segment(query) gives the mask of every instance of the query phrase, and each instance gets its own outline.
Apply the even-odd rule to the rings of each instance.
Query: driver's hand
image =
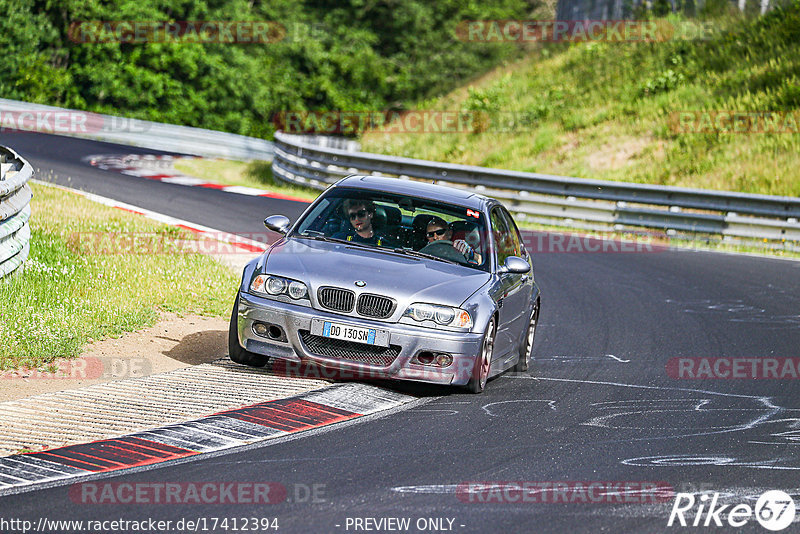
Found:
[[[453,247],[460,252],[465,255],[466,259],[472,259],[474,256],[474,251],[470,245],[464,240],[459,239],[453,242]]]

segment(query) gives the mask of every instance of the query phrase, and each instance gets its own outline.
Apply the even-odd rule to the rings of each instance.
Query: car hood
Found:
[[[419,258],[347,244],[299,239],[287,239],[274,245],[269,251],[264,272],[305,282],[314,295],[320,286],[332,286],[350,289],[358,293],[372,293],[395,298],[401,306],[416,302],[438,303],[453,306],[459,306],[490,279],[490,274],[475,269],[423,258]],[[356,286],[355,281],[362,281],[367,284],[362,288]]]

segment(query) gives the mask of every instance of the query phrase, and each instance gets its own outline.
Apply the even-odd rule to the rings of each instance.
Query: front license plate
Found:
[[[347,325],[325,321],[323,323],[322,336],[325,337],[338,339],[373,345],[375,344],[376,334],[376,330],[372,329]]]

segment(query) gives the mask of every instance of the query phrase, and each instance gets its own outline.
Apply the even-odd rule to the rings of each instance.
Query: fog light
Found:
[[[428,352],[421,352],[416,358],[419,363],[423,365],[431,365],[434,361],[435,357],[432,353]]]
[[[270,325],[269,327],[268,334],[269,338],[270,338],[274,340],[279,340],[283,337],[283,333],[280,327],[279,327],[275,325]]]
[[[444,353],[437,353],[435,359],[436,365],[443,367],[447,367],[451,365],[453,361],[452,355]]]
[[[255,322],[252,327],[254,332],[258,335],[264,337],[268,336],[269,328],[266,324],[259,322]]]

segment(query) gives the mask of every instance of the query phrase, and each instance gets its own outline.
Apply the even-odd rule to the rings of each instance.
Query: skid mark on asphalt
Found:
[[[630,363],[631,359],[623,359],[611,354],[605,354],[601,356],[573,355],[560,355],[556,354],[548,357],[537,357],[536,362],[553,361],[565,363],[586,362],[593,362],[598,361],[608,363],[608,357],[619,363]]]
[[[750,408],[728,407],[719,399],[647,399],[639,401],[620,401],[605,403],[597,408],[609,414],[592,417],[582,425],[614,429],[644,430],[656,428],[660,430],[670,429],[679,430],[695,429],[716,430],[739,430],[746,427],[741,424],[722,424],[727,416],[736,416],[750,412],[754,415],[766,413],[764,409],[756,406]],[[651,416],[655,414],[673,414],[691,414],[695,421],[687,423],[686,418],[667,418],[657,426],[652,425]]]
[[[597,385],[638,390],[681,393],[681,398],[652,399],[625,399],[591,404],[592,409],[602,412],[578,424],[615,431],[628,431],[633,433],[625,439],[632,441],[650,441],[674,439],[749,431],[764,432],[765,438],[754,437],[746,442],[750,444],[782,446],[800,444],[800,418],[784,417],[800,410],[778,406],[768,396],[748,395],[687,388],[652,386],[602,381],[512,375],[507,378]],[[782,457],[767,453],[760,458],[741,458],[712,453],[703,455],[654,455],[620,460],[625,465],[668,467],[687,467],[703,465],[779,470],[800,470],[796,457],[790,455]]]
[[[555,400],[537,399],[520,399],[518,400],[513,400],[494,402],[482,406],[482,410],[490,417],[495,417],[505,415],[501,413],[496,413],[499,409],[492,409],[492,407],[497,407],[501,405],[505,408],[508,408],[510,404],[529,403],[546,403],[549,409],[555,411],[556,409]]]
[[[460,413],[459,410],[453,409],[449,409],[429,408],[426,406],[416,408],[409,410],[409,413],[419,414],[446,415],[455,415]],[[461,405],[470,405],[471,401],[453,401],[449,402],[437,402],[436,406]]]
[[[747,443],[770,445],[775,445],[783,447],[787,445],[800,445],[800,418],[784,418],[786,419],[772,420],[768,424],[778,424],[783,425],[782,431],[770,433],[769,437],[763,438],[770,441],[762,441],[752,440]],[[795,409],[786,411],[796,412],[800,412],[800,410]]]
[[[747,304],[740,299],[724,302],[720,302],[706,299],[690,300],[683,300],[665,299],[665,303],[674,307],[683,313],[713,315],[724,318],[731,322],[737,322],[756,323],[764,325],[771,325],[775,328],[793,327],[800,324],[800,314],[794,315],[772,315],[765,309]]]
[[[622,460],[621,463],[625,465],[654,467],[686,467],[709,466],[742,467],[771,470],[800,470],[800,466],[785,465],[784,462],[791,462],[796,460],[792,457],[780,458],[767,458],[760,460],[740,460],[735,457],[708,455],[704,456],[682,455],[656,455]]]

